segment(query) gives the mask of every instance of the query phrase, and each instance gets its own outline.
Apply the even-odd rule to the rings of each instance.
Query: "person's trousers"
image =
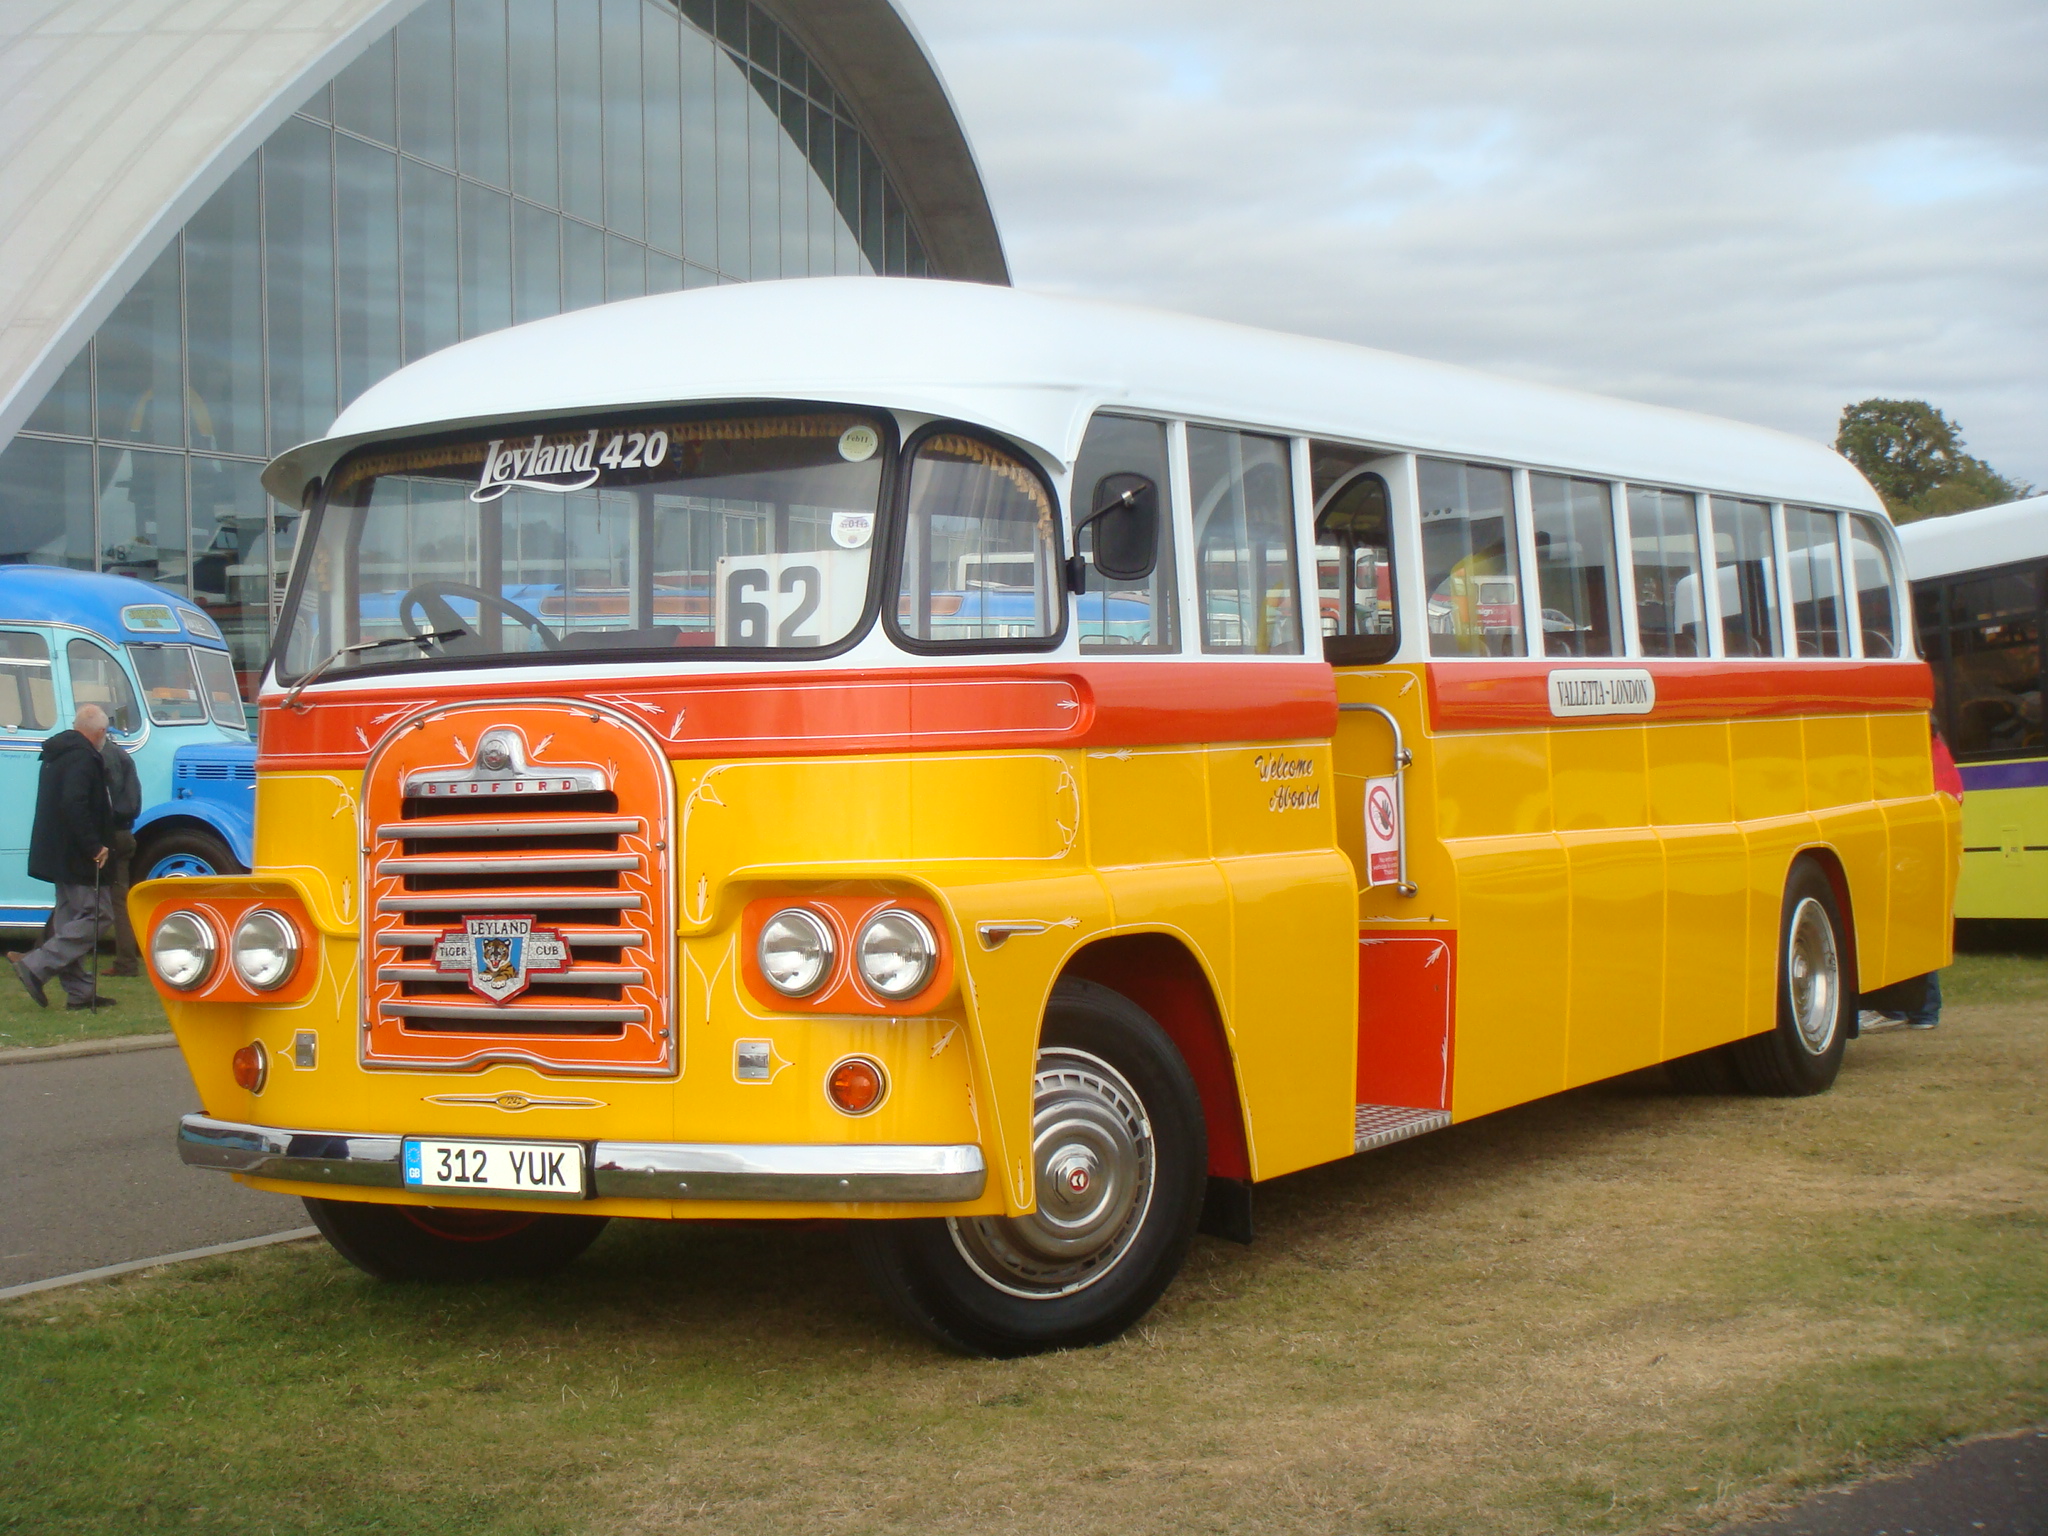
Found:
[[[1922,1005],[1919,1009],[1904,1016],[1908,1024],[1917,1028],[1932,1028],[1938,1025],[1943,1003],[1939,971],[1928,975],[1926,992]]]
[[[117,829],[111,834],[109,856],[103,875],[102,890],[111,896],[116,956],[120,970],[135,975],[139,964],[139,949],[128,908],[128,896],[130,884],[130,861],[136,849],[136,841],[132,832]]]
[[[94,985],[84,963],[98,944],[101,925],[110,919],[111,892],[104,886],[58,884],[47,939],[23,958],[22,964],[40,983],[56,978],[69,1002],[87,1004],[94,995]]]

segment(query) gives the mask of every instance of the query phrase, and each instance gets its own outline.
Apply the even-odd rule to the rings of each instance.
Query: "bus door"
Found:
[[[1318,442],[1311,448],[1316,495],[1316,585],[1325,656],[1337,670],[1341,714],[1334,744],[1340,841],[1357,872],[1360,890],[1359,1023],[1355,1101],[1359,1145],[1449,1110],[1456,935],[1448,924],[1417,923],[1407,843],[1415,813],[1407,767],[1411,748],[1423,738],[1422,684],[1418,670],[1386,668],[1399,643],[1392,485],[1404,483],[1398,461]]]
[[[39,778],[41,746],[56,727],[58,710],[48,635],[30,629],[0,628],[0,809],[0,894],[0,922],[40,922],[54,898],[51,886],[28,878],[26,864]]]

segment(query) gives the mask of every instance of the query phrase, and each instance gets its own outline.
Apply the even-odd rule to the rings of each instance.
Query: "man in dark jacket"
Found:
[[[134,977],[140,974],[138,946],[127,904],[131,873],[130,861],[137,847],[132,827],[142,807],[139,780],[135,766],[123,747],[110,735],[102,742],[101,755],[106,770],[111,816],[110,856],[107,861],[102,883],[111,900],[115,938],[115,961],[107,969],[107,975]]]
[[[70,1010],[91,1009],[113,1002],[98,997],[82,962],[98,945],[101,925],[109,915],[108,893],[99,882],[111,849],[112,819],[105,765],[100,753],[110,724],[104,709],[88,703],[77,710],[72,729],[51,737],[42,748],[36,808],[30,842],[28,873],[57,887],[51,936],[33,951],[8,956],[28,994],[40,1005],[47,1006],[46,984],[53,975],[61,982]]]

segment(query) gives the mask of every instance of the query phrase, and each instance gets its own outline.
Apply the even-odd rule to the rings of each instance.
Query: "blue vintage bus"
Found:
[[[135,759],[143,797],[131,878],[246,871],[252,858],[254,753],[228,649],[216,624],[195,604],[139,580],[36,565],[0,565],[0,927],[39,926],[55,899],[50,885],[29,878],[26,864],[43,741],[69,725],[77,707],[93,702],[107,709],[114,736]]]

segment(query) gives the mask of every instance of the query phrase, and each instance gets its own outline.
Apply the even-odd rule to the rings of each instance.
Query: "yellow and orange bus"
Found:
[[[1783,435],[1339,346],[1148,312],[937,282],[829,278],[692,291],[591,309],[463,343],[394,374],[266,472],[270,490],[308,513],[261,709],[255,872],[138,886],[133,911],[205,1108],[179,1130],[185,1161],[302,1198],[337,1250],[380,1277],[538,1273],[574,1259],[609,1218],[845,1218],[881,1290],[913,1323],[955,1348],[1002,1355],[1111,1338],[1157,1300],[1201,1227],[1249,1241],[1256,1183],[1659,1061],[1691,1082],[1803,1095],[1833,1083],[1862,994],[1946,964],[1959,824],[1930,776],[1928,667],[1914,657],[1895,539],[1874,493],[1838,456]]]

